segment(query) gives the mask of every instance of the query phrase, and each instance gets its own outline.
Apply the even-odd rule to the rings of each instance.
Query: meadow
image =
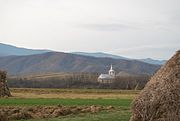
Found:
[[[133,99],[139,92],[140,91],[125,90],[95,89],[33,89],[23,88],[19,89],[17,88],[13,88],[12,90],[11,88],[12,97],[8,98],[2,98],[0,99],[0,103],[1,107],[7,107],[5,106],[16,107],[25,107],[46,106],[55,106],[60,105],[69,107],[72,106],[80,106],[78,107],[87,106],[101,106],[105,107],[112,106],[113,110],[109,111],[107,110],[103,110],[99,112],[93,113],[89,112],[85,113],[72,114],[64,116],[53,118],[33,119],[29,119],[25,121],[104,121],[102,120],[109,121],[129,121],[130,115],[131,115],[130,110],[131,103]],[[20,121],[24,121],[26,120],[22,120]]]

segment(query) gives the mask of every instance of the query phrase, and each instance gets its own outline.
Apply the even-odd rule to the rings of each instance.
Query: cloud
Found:
[[[104,31],[120,31],[130,29],[134,29],[135,27],[123,24],[115,23],[108,23],[102,24],[104,23],[100,24],[102,23],[95,23],[91,24],[79,24],[78,27],[91,30]]]

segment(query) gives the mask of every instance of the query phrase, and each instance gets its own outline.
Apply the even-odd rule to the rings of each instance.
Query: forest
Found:
[[[28,78],[24,77],[8,78],[8,83],[9,87],[14,88],[83,88],[92,89],[90,88],[99,89],[121,89],[134,90],[138,90],[143,88],[150,78],[150,76],[149,75],[123,76],[116,76],[116,78],[111,82],[113,83],[100,83],[97,81],[98,75],[97,73],[74,73],[72,74],[67,74],[63,76],[59,77],[38,78]]]

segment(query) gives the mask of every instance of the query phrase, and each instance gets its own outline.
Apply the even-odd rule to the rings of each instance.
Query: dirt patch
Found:
[[[24,107],[14,107],[8,106],[0,107],[0,114],[0,121],[8,121],[8,119],[11,120],[31,119],[36,118],[36,119],[49,118],[53,118],[61,116],[64,116],[72,114],[90,113],[96,113],[105,110],[109,110],[109,111],[114,109],[114,107],[110,106],[109,107],[97,106],[94,105],[90,106],[68,106],[70,107],[64,106],[59,105],[57,106],[42,106]],[[1,119],[5,119],[3,120],[1,120]]]

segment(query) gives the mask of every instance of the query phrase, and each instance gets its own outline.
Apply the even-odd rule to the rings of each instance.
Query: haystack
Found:
[[[11,96],[11,94],[8,87],[6,79],[6,72],[2,71],[0,71],[0,97],[2,97],[9,96],[7,97]]]
[[[132,110],[132,116],[130,121],[180,121],[180,50],[179,50],[159,71],[155,74],[147,84],[138,97],[134,100]]]
[[[8,117],[5,115],[0,113],[0,121],[8,121]]]

